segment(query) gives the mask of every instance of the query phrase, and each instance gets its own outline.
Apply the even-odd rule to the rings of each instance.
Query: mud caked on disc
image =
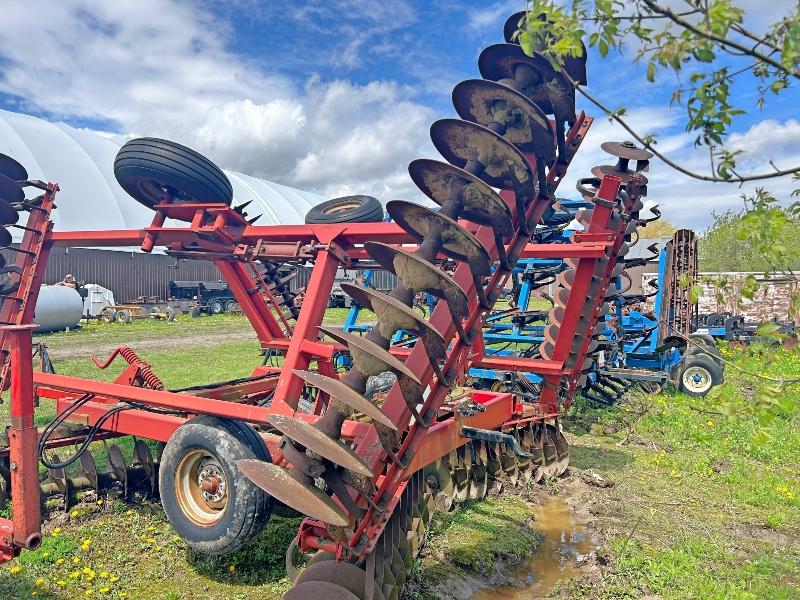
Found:
[[[473,79],[460,82],[454,89],[452,96],[454,106],[461,118],[494,130],[493,123],[498,125],[504,138],[525,152],[532,152],[548,164],[555,160],[556,152],[556,144],[549,120],[541,109],[526,96],[503,84],[482,79]]]
[[[365,571],[353,564],[345,561],[327,560],[309,566],[299,574],[294,584],[299,585],[309,582],[326,582],[334,584],[343,588],[360,599],[365,598],[366,579],[367,575]]]
[[[458,261],[467,263],[475,275],[487,275],[491,273],[490,261],[487,251],[477,239],[454,220],[439,212],[415,203],[399,200],[393,200],[386,204],[386,211],[398,225],[419,241],[431,237],[435,237],[441,242],[440,252]]]
[[[339,402],[383,425],[395,431],[396,425],[378,407],[341,381],[318,373],[294,369],[294,373],[312,386],[328,394]]]
[[[536,183],[529,163],[518,149],[502,137],[486,128],[471,122],[454,119],[443,119],[433,123],[431,127],[431,138],[435,147],[448,162],[462,168],[469,162],[474,161],[482,165],[482,172],[477,176],[493,187],[512,190],[523,195],[532,196],[536,191]]]
[[[390,339],[399,330],[405,330],[420,336],[429,354],[436,359],[444,359],[446,355],[446,345],[442,336],[430,323],[419,317],[415,311],[390,295],[371,289],[344,283],[340,285],[343,291],[356,301],[361,306],[371,310],[377,315],[378,327],[385,338]]]
[[[241,459],[235,462],[241,472],[254,484],[282,503],[310,517],[329,524],[341,527],[348,525],[348,519],[341,507],[321,490],[311,485],[307,485],[299,481],[285,469],[272,463],[256,459]]]
[[[28,173],[24,166],[14,159],[9,156],[4,154],[0,154],[0,174],[5,176],[14,181],[18,182],[27,181],[29,177]]]
[[[372,476],[372,471],[367,464],[342,442],[327,435],[317,428],[302,420],[283,415],[272,414],[267,417],[268,422],[291,440],[303,446],[329,461],[355,473],[366,476]]]
[[[416,159],[409,164],[409,172],[413,181],[424,194],[441,206],[448,202],[454,193],[459,193],[463,208],[458,217],[477,224],[490,226],[502,236],[507,237],[513,235],[512,217],[507,205],[499,195],[487,184],[475,176],[450,164],[429,159]]]
[[[466,317],[468,310],[468,301],[467,296],[463,289],[448,275],[428,261],[400,248],[379,242],[366,242],[364,246],[369,255],[379,263],[383,268],[399,277],[405,287],[415,292],[425,291],[447,302],[454,320],[459,321]]]

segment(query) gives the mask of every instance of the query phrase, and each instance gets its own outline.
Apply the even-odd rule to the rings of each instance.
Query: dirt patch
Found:
[[[223,332],[194,332],[173,335],[168,337],[160,336],[144,337],[128,344],[137,352],[172,350],[202,346],[216,346],[225,343],[256,340],[255,333],[251,330],[238,331],[234,330]],[[54,361],[65,360],[95,356],[103,358],[107,356],[123,343],[117,342],[101,342],[82,346],[54,344],[48,344],[48,349],[50,356]]]

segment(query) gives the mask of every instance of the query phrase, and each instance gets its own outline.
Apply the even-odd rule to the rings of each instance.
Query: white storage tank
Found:
[[[39,326],[34,332],[43,332],[68,329],[77,326],[83,314],[83,299],[75,288],[56,285],[42,285],[40,290],[35,309],[33,322]]]

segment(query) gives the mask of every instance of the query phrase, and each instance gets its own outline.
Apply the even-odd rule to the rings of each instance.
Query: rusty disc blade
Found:
[[[366,578],[366,572],[354,564],[344,561],[329,560],[318,562],[309,566],[299,575],[295,581],[296,586],[309,582],[325,582],[333,584],[345,589],[350,593],[361,599],[365,598]]]
[[[19,219],[19,214],[10,203],[0,198],[0,225],[12,225],[17,223]]]
[[[548,318],[549,322],[558,325],[560,325],[563,320],[564,312],[564,308],[561,306],[555,306],[548,314]]]
[[[421,337],[426,348],[431,356],[436,359],[443,359],[446,355],[446,344],[442,336],[430,323],[419,317],[415,311],[390,295],[371,289],[344,283],[340,287],[361,306],[370,309],[376,314],[379,328],[386,339],[390,339],[399,330],[405,330]]]
[[[496,82],[480,79],[472,79],[460,82],[454,89],[452,96],[454,106],[461,118],[488,127],[498,123],[503,130],[503,137],[525,152],[532,152],[549,164],[556,158],[556,145],[549,120],[539,107],[527,97],[509,87]]]
[[[353,472],[366,476],[372,476],[372,471],[367,464],[350,449],[340,441],[329,436],[314,426],[299,419],[283,415],[274,414],[267,417],[269,423],[289,438],[331,462]]]
[[[0,154],[0,174],[5,176],[14,181],[18,182],[27,181],[29,177],[27,171],[22,164],[9,156],[4,154]]]
[[[540,355],[542,359],[548,360],[552,360],[553,353],[554,349],[554,344],[549,341],[545,341],[540,344],[539,349]]]
[[[386,204],[386,211],[398,225],[420,242],[427,238],[436,238],[441,242],[440,252],[453,259],[468,263],[473,272],[477,275],[487,275],[491,273],[490,260],[486,250],[476,237],[463,228],[454,220],[439,212],[415,203],[399,200],[393,200]]]
[[[283,600],[355,600],[363,600],[345,588],[330,582],[318,581],[309,581],[293,587],[283,595]]]
[[[448,275],[428,261],[400,248],[379,242],[366,242],[364,246],[366,250],[383,268],[399,277],[405,287],[415,292],[426,291],[437,297],[445,299],[449,307],[454,320],[461,320],[466,317],[468,310],[468,301],[467,296],[463,289]]]
[[[274,498],[292,508],[310,517],[329,524],[341,527],[348,525],[348,518],[342,509],[333,499],[317,488],[300,482],[286,470],[274,464],[256,459],[241,459],[235,462],[241,472],[253,483]]]
[[[338,401],[391,429],[396,430],[395,424],[376,406],[371,402],[339,380],[335,379],[313,372],[294,369],[294,373],[312,386],[317,388],[330,395]]]
[[[639,172],[629,170],[621,171],[614,165],[599,165],[592,168],[591,171],[594,176],[598,178],[608,175],[618,177],[622,182],[626,186],[634,175],[641,179],[642,185],[646,185],[648,182],[647,178]]]
[[[556,279],[556,283],[561,286],[565,288],[570,288],[574,280],[576,271],[573,269],[566,269],[557,275]]]
[[[519,43],[517,40],[517,32],[522,24],[524,23],[523,20],[526,16],[526,11],[519,11],[510,16],[506,21],[503,28],[504,38],[507,43]]]
[[[364,375],[373,376],[389,371],[393,371],[399,376],[405,377],[421,386],[419,379],[400,361],[378,345],[363,337],[330,327],[318,326],[319,330],[348,347],[355,364]]]
[[[480,225],[490,225],[500,235],[507,237],[513,234],[512,218],[508,206],[490,186],[473,175],[459,168],[444,162],[427,159],[416,159],[409,164],[409,173],[416,186],[432,200],[442,207],[456,193],[464,206],[458,217]]]
[[[512,190],[526,196],[532,196],[536,190],[536,180],[528,162],[519,150],[502,137],[486,128],[476,124],[456,119],[441,119],[431,125],[431,138],[435,147],[448,162],[462,168],[470,161],[477,161],[484,169],[478,177],[493,187]]]
[[[497,44],[484,49],[479,58],[479,68],[483,78],[499,82],[513,88],[528,97],[547,114],[554,114],[557,121],[575,122],[575,90],[564,74],[570,74],[568,70],[555,71],[546,58],[535,52],[530,57],[517,44]]]
[[[0,199],[12,204],[16,203],[20,203],[24,201],[24,192],[22,186],[14,180],[0,173]]]
[[[581,209],[576,213],[575,218],[583,227],[588,227],[592,217],[593,209]]]

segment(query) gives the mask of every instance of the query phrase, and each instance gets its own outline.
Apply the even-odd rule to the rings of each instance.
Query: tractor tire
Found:
[[[211,314],[216,315],[223,313],[225,308],[225,303],[221,300],[214,300],[209,303],[209,307]]]
[[[271,458],[264,443],[252,427],[243,422],[203,415],[194,418],[181,425],[167,442],[160,460],[159,487],[163,509],[171,525],[193,550],[208,555],[226,554],[239,549],[258,535],[270,518],[272,507],[272,498],[246,478],[234,464],[241,459],[257,459],[270,462]],[[201,482],[218,486],[204,491],[200,486]]]
[[[100,320],[101,320],[105,323],[112,323],[116,321],[116,310],[110,307],[104,307],[100,312],[98,316]]]
[[[235,313],[240,312],[240,306],[236,300],[228,300],[225,304],[225,313]]]
[[[688,335],[690,339],[696,342],[705,344],[712,347],[716,347],[717,343],[714,337],[710,335],[706,334],[695,333]]]
[[[201,316],[202,312],[201,308],[200,307],[194,306],[191,310],[190,314],[192,318],[197,318]]]
[[[685,356],[706,356],[712,359],[722,368],[724,364],[721,353],[716,346],[710,346],[704,343],[700,343],[696,345],[689,345],[686,349],[684,353]]]
[[[365,223],[365,222],[382,222],[384,218],[384,209],[380,201],[373,197],[362,195],[356,195],[331,199],[311,208],[306,215],[305,224]]]
[[[121,186],[129,195],[142,204],[151,208],[162,201],[166,193],[174,197],[175,202],[190,203],[222,203],[230,206],[233,197],[232,186],[224,172],[208,159],[191,149],[171,141],[154,138],[138,138],[129,141],[122,146],[117,154],[114,164],[115,177]]]
[[[125,309],[120,309],[122,310],[116,311],[115,318],[117,323],[124,324],[130,324],[132,320],[131,314],[129,310]]]
[[[171,306],[167,306],[164,310],[165,317],[166,321],[171,322],[175,320],[176,316],[176,312]]]
[[[720,385],[723,381],[723,368],[709,356],[697,354],[687,354],[677,368],[676,376],[678,388],[681,392],[693,397],[703,397],[715,386]]]

